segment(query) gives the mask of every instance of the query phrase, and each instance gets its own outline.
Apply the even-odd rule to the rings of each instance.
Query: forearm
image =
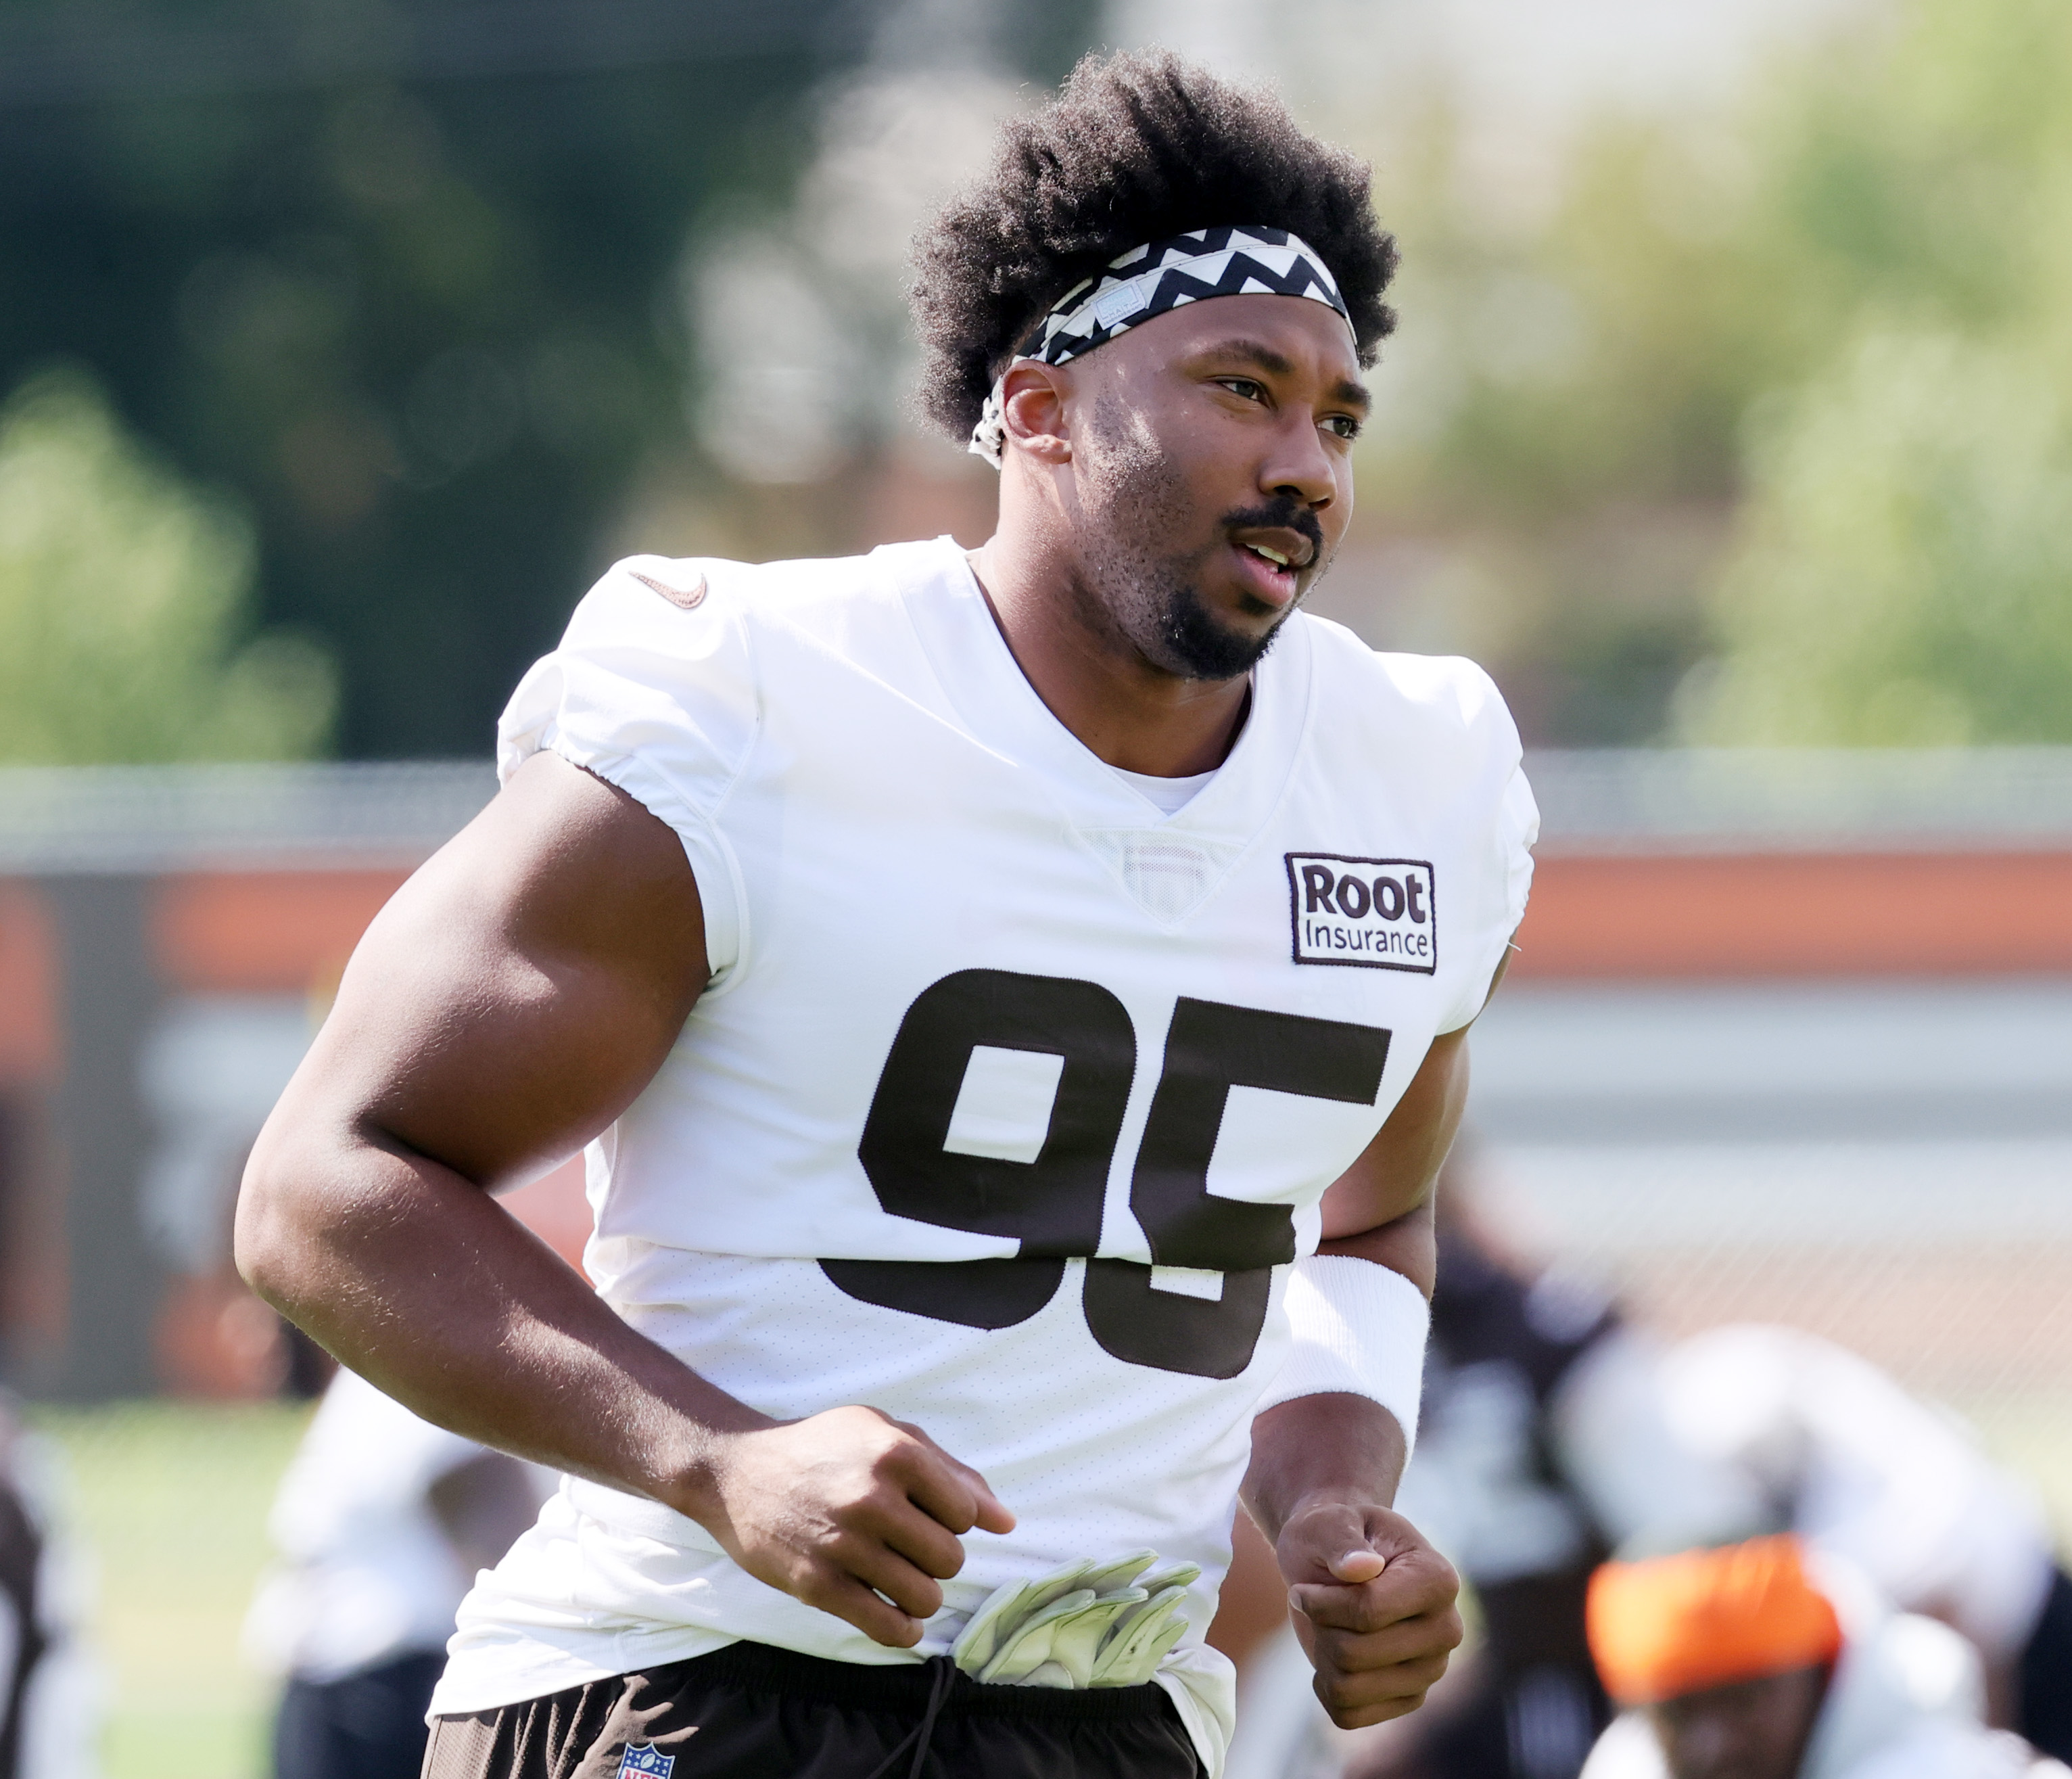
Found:
[[[1436,1271],[1436,1244],[1430,1201],[1427,1199],[1389,1223],[1327,1241],[1290,1282],[1287,1302],[1297,1343],[1268,1406],[1253,1420],[1252,1462],[1243,1490],[1248,1511],[1272,1539],[1304,1497],[1325,1497],[1391,1506],[1415,1429],[1429,1297]],[[1273,1394],[1300,1388],[1314,1390],[1272,1403]],[[1367,1393],[1335,1387],[1340,1377]]]
[[[1270,1408],[1254,1419],[1252,1458],[1240,1493],[1246,1509],[1271,1542],[1277,1542],[1288,1522],[1306,1505],[1330,1502],[1391,1506],[1407,1459],[1408,1439],[1395,1416],[1375,1401],[1347,1393],[1301,1396]]]
[[[515,1455],[662,1501],[703,1521],[711,1511],[713,1465],[718,1438],[774,1424],[705,1380],[621,1320],[578,1275],[477,1186],[453,1170],[398,1145],[340,1136],[320,1143],[270,1130],[255,1151],[239,1205],[238,1263],[255,1290],[345,1363],[427,1420]]]
[[[1458,1578],[1415,1530],[1390,1508],[1408,1443],[1393,1413],[1364,1396],[1334,1393],[1296,1397],[1263,1411],[1253,1422],[1253,1460],[1244,1485],[1244,1504],[1271,1542],[1287,1592],[1293,1628],[1316,1671],[1318,1695],[1342,1728],[1360,1728],[1413,1710],[1441,1674],[1462,1633],[1455,1604]]]

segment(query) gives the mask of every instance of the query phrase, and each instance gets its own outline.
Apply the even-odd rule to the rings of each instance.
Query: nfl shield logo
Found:
[[[617,1779],[668,1779],[674,1765],[675,1756],[658,1752],[652,1744],[628,1744],[624,1752]]]

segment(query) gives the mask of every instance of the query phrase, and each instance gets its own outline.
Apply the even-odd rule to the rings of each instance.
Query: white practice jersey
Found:
[[[1251,710],[1230,759],[1170,816],[1066,731],[1018,671],[959,547],[946,537],[845,560],[767,565],[635,558],[608,573],[514,697],[502,727],[501,771],[549,749],[624,789],[681,835],[704,899],[713,980],[658,1076],[587,1158],[596,1227],[586,1267],[619,1313],[726,1390],[779,1419],[862,1402],[914,1423],[985,1477],[1018,1518],[1011,1535],[969,1534],[967,1563],[917,1651],[894,1650],[746,1575],[695,1523],[644,1500],[574,1480],[465,1606],[436,1711],[480,1710],[748,1638],[834,1659],[884,1664],[941,1653],[989,1592],[1072,1559],[1146,1548],[1203,1567],[1164,1679],[1215,1766],[1227,1665],[1199,1644],[1219,1590],[1253,1410],[1283,1358],[1289,1267],[1318,1241],[1320,1196],[1375,1135],[1437,1036],[1473,1019],[1524,907],[1536,821],[1512,723],[1490,680],[1466,661],[1376,654],[1338,626],[1297,615],[1255,672]]]

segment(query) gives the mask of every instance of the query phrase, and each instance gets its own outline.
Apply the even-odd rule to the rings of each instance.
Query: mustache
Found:
[[[1321,566],[1325,550],[1323,530],[1314,513],[1305,504],[1289,496],[1279,496],[1255,507],[1227,512],[1221,522],[1227,530],[1274,528],[1292,529],[1307,537],[1312,546],[1311,566]]]

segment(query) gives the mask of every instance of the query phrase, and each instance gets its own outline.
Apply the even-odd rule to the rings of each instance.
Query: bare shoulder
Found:
[[[278,1114],[306,1115],[317,1126],[369,1130],[441,1161],[486,1186],[552,1163],[598,1134],[631,1103],[666,1057],[706,981],[705,943],[697,883],[676,833],[631,797],[565,761],[543,753],[522,764],[490,805],[400,890],[373,921],[346,970],[336,1004]]]
[[[660,974],[705,979],[702,923],[697,883],[676,832],[625,791],[549,752],[526,760],[485,809],[407,883],[387,912],[485,921],[514,943],[611,955],[631,949]]]

